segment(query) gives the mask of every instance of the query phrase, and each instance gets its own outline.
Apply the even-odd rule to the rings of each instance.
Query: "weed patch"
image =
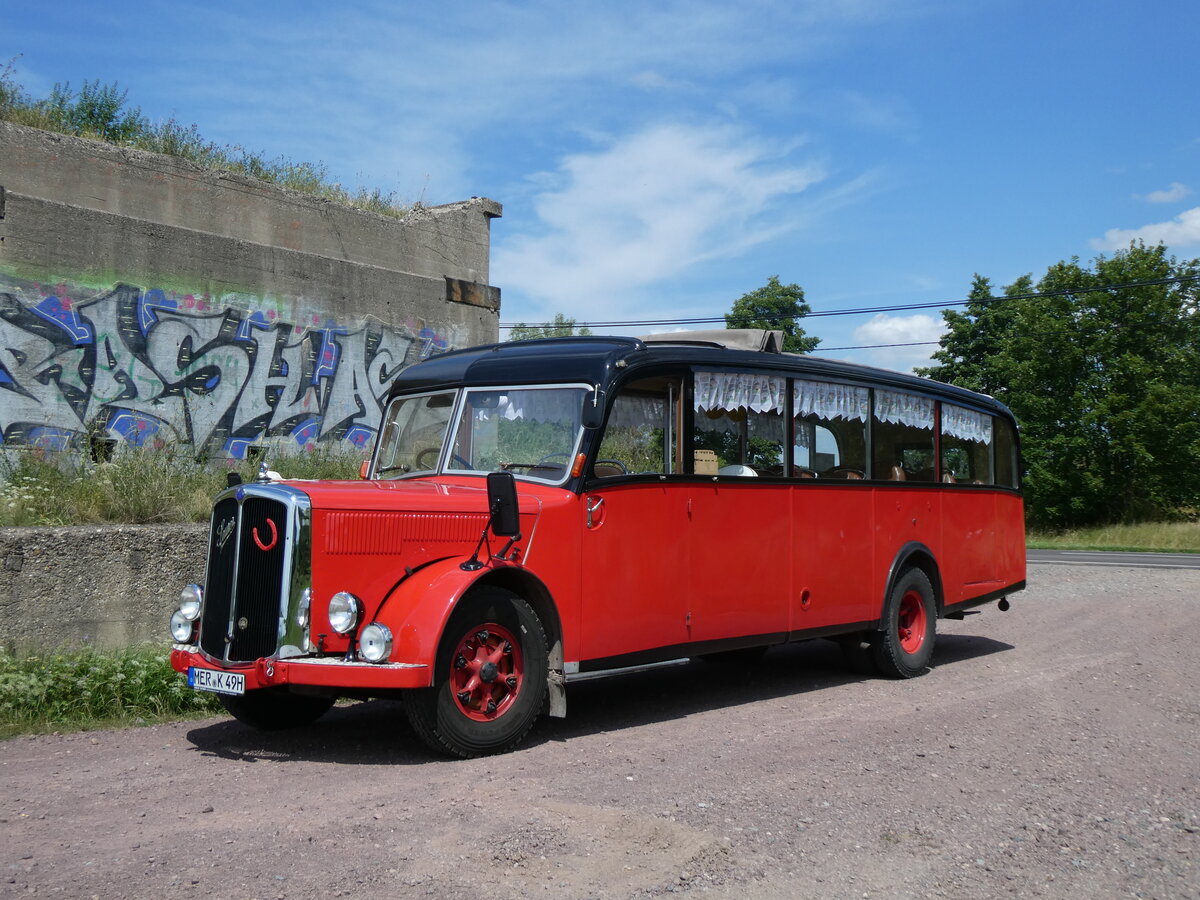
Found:
[[[170,667],[165,650],[160,646],[147,645],[114,652],[83,650],[46,655],[17,656],[0,651],[0,737],[52,730],[85,730],[104,726],[138,724],[220,712],[220,704],[214,696],[189,689],[185,677]]]

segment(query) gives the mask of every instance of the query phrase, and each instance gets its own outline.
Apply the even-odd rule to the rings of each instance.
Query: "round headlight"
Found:
[[[371,623],[363,628],[359,638],[359,651],[362,657],[368,661],[374,663],[384,662],[388,659],[392,646],[392,635],[387,626],[379,623]]]
[[[181,591],[179,599],[179,611],[187,621],[191,622],[199,618],[202,604],[203,594],[202,588],[195,584],[190,584]]]
[[[355,626],[360,615],[361,603],[355,596],[347,592],[338,592],[330,599],[328,611],[328,618],[332,629],[339,634],[349,633]]]
[[[311,588],[306,588],[302,591],[297,610],[296,619],[297,624],[302,628],[308,627],[310,620],[311,598],[312,593]]]
[[[192,620],[188,619],[181,610],[177,610],[171,617],[170,628],[172,636],[177,643],[190,643],[192,639],[194,624]]]

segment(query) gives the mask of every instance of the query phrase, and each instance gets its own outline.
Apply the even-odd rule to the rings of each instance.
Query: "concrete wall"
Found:
[[[83,447],[95,433],[136,446],[185,441],[204,454],[244,456],[249,446],[266,442],[309,447],[318,441],[368,445],[379,420],[381,399],[396,372],[413,362],[450,348],[494,341],[498,336],[499,290],[487,284],[491,219],[501,214],[499,203],[479,198],[443,207],[413,209],[402,221],[366,213],[239,176],[209,172],[180,160],[0,122],[0,441],[5,446]]]
[[[170,642],[168,622],[177,605],[179,590],[187,583],[203,581],[207,546],[207,524],[151,526],[83,526],[71,528],[0,528],[0,647],[10,652],[37,652],[84,644],[110,650],[152,640],[166,647]]]

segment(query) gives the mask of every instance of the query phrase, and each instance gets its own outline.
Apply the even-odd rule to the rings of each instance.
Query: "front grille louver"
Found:
[[[213,658],[229,662],[247,662],[274,655],[278,649],[281,630],[280,617],[287,609],[289,578],[285,569],[288,557],[290,510],[288,504],[269,497],[245,496],[240,504],[235,496],[228,496],[215,503],[210,537],[208,571],[200,636],[200,649]]]

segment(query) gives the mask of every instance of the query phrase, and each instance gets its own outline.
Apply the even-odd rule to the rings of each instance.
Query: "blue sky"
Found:
[[[326,165],[348,187],[380,187],[404,201],[431,205],[484,195],[504,204],[504,217],[493,222],[491,282],[503,290],[502,323],[543,321],[559,311],[585,322],[721,316],[739,296],[776,276],[801,285],[815,311],[961,300],[977,271],[1001,285],[1075,255],[1087,260],[1140,238],[1165,241],[1180,259],[1200,256],[1200,89],[1194,37],[1200,30],[1200,4],[1185,1],[1075,3],[1015,0],[793,0],[789,2],[462,2],[445,6],[398,2],[115,3],[6,1],[0,16],[0,63],[16,55],[16,79],[38,97],[59,81],[116,80],[153,122],[174,116],[212,140]],[[937,339],[937,310],[812,318],[805,325],[828,348]],[[924,361],[932,347],[829,351],[826,355],[904,369]]]

